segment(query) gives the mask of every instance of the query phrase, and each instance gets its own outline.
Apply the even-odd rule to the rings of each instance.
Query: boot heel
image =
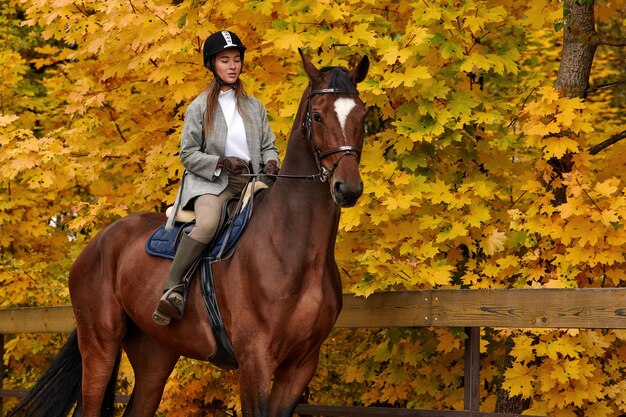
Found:
[[[152,318],[155,323],[162,326],[166,326],[170,323],[171,317],[167,315],[163,314],[157,310],[153,313]]]

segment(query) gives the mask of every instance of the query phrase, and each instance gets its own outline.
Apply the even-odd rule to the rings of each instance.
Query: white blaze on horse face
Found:
[[[338,98],[334,103],[334,108],[345,138],[345,125],[347,118],[349,114],[356,105],[355,99],[351,98]]]

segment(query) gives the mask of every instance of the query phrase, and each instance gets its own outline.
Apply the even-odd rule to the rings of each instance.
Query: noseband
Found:
[[[313,90],[308,94],[307,101],[307,108],[305,118],[303,125],[304,135],[304,139],[309,141],[314,154],[319,173],[319,179],[323,182],[327,181],[331,176],[343,158],[348,155],[353,155],[359,162],[362,150],[358,147],[350,145],[343,145],[325,150],[321,150],[316,146],[313,131],[311,113],[311,100],[314,96],[324,94],[333,94],[354,95],[358,96],[359,92],[355,89],[326,88],[322,89]],[[322,160],[326,157],[338,153],[344,153],[333,165],[329,170],[322,164]]]

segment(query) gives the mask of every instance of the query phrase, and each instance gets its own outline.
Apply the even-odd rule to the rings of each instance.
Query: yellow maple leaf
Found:
[[[450,203],[454,201],[454,195],[450,191],[450,187],[443,181],[438,179],[435,181],[430,183],[428,188],[430,189],[428,194],[431,201],[437,203]]]
[[[491,226],[487,228],[483,234],[483,237],[481,241],[481,246],[484,250],[485,254],[489,256],[504,249],[505,244],[506,240],[506,235],[504,232],[500,232],[497,228]]]
[[[598,241],[604,237],[605,233],[603,228],[592,225],[594,224],[589,224],[581,235],[579,240],[578,245],[582,247],[588,244],[595,246],[598,242]]]
[[[342,210],[340,221],[340,226],[344,231],[348,231],[352,230],[357,227],[358,227],[361,221],[361,214],[363,214],[363,211],[356,209],[358,210]]]
[[[341,377],[344,382],[363,382],[365,379],[365,368],[361,366],[349,365],[347,369],[343,372]]]
[[[543,137],[552,134],[560,132],[561,130],[560,126],[556,122],[552,121],[547,124],[540,122],[542,121],[534,120],[524,125],[524,132],[528,135],[534,135]]]
[[[440,352],[451,352],[459,348],[462,341],[459,337],[455,336],[452,332],[447,329],[439,330],[436,332],[438,341],[437,346],[437,350]]]
[[[374,349],[375,354],[372,359],[375,361],[380,362],[388,360],[391,356],[391,351],[389,348],[389,344],[387,343],[383,343]]]
[[[562,364],[560,363],[555,363],[549,375],[551,379],[561,384],[565,384],[569,381],[569,377]]]
[[[222,2],[218,3],[219,5],[219,11],[222,16],[227,19],[231,19],[237,12],[240,12],[240,5],[236,2],[232,1],[228,1],[226,2]]]
[[[525,11],[525,14],[528,19],[528,23],[533,30],[541,29],[546,21],[546,17],[545,10],[546,4],[544,0],[539,2],[535,1],[533,2],[529,2],[527,7]]]
[[[387,87],[392,88],[396,88],[400,86],[405,80],[405,77],[403,73],[393,72],[387,75],[384,80],[384,85]]]
[[[383,201],[383,205],[387,207],[390,210],[395,210],[399,209],[402,210],[406,210],[415,205],[413,200],[413,196],[405,194],[399,194],[385,196]]]
[[[422,259],[424,260],[434,258],[439,252],[439,248],[436,246],[431,242],[425,242],[421,244],[417,250],[416,255]]]
[[[580,360],[576,359],[572,360],[567,360],[562,363],[564,371],[567,376],[572,379],[580,379],[581,375],[581,367]]]
[[[560,97],[560,94],[558,90],[551,86],[543,86],[538,89],[538,92],[541,98],[541,101],[546,102],[553,102],[557,101]]]
[[[404,75],[405,79],[404,80],[404,85],[408,87],[414,86],[417,80],[423,80],[431,78],[428,68],[424,66],[418,66],[414,67],[406,68]]]
[[[388,63],[386,64],[392,65],[398,62],[402,64],[407,61],[407,59],[413,55],[412,51],[407,48],[400,48],[398,43],[388,38],[380,38],[376,43],[380,51],[384,51],[381,57],[382,61]]]
[[[619,222],[620,218],[618,214],[615,210],[603,210],[600,214],[600,218],[602,223],[606,226],[610,226],[611,224]]]
[[[583,207],[581,203],[580,199],[574,198],[569,198],[567,202],[557,207],[563,219],[566,219],[574,215],[579,215],[583,213]]]
[[[105,37],[95,37],[87,46],[87,51],[94,54],[98,54],[102,49],[105,45],[106,39]]]
[[[276,48],[287,50],[295,50],[304,46],[304,35],[291,30],[286,30],[268,29],[265,34],[265,38],[273,43]]]
[[[464,223],[457,221],[453,221],[451,225],[447,228],[443,230],[437,235],[436,242],[439,243],[454,239],[461,236],[467,236],[468,231]]]
[[[347,9],[347,5],[341,3],[337,3],[333,2],[331,5],[318,3],[322,9],[322,14],[324,17],[328,17],[333,21],[341,21],[350,13]]]
[[[580,352],[584,350],[581,346],[570,340],[562,338],[549,342],[541,347],[542,348],[537,347],[537,351],[538,355],[545,354],[551,359],[556,360],[563,357],[578,358]]]
[[[596,417],[606,417],[613,416],[615,413],[612,407],[605,400],[601,400],[587,406],[585,411],[585,415]]]
[[[476,204],[472,204],[469,209],[470,211],[468,215],[464,217],[464,222],[467,226],[471,226],[478,227],[487,222],[491,217],[490,208],[484,205]]]
[[[510,369],[509,367],[505,372],[505,379],[502,384],[502,387],[508,391],[511,396],[520,395],[524,398],[527,398],[531,397],[534,391],[533,387],[534,377],[531,372],[531,370],[528,366],[515,362]]]
[[[599,195],[608,197],[614,194],[618,189],[619,183],[619,179],[615,178],[611,178],[602,182],[598,182],[594,187],[594,191]]]
[[[477,70],[481,70],[488,71],[492,67],[492,63],[486,56],[476,53],[472,53],[474,54],[469,55],[460,66],[459,69],[464,72],[476,72]]]
[[[455,268],[450,265],[446,265],[443,261],[436,263],[432,266],[428,268],[428,273],[426,276],[427,282],[432,286],[445,285],[449,284],[452,274]]]
[[[349,35],[349,40],[348,44],[351,46],[355,46],[361,43],[367,42],[368,43],[377,38],[377,32],[370,30],[370,27],[368,23],[362,23],[354,26],[351,33]]]
[[[548,158],[553,157],[560,158],[564,155],[569,151],[573,153],[579,153],[579,146],[577,142],[567,137],[551,137],[543,140],[544,148],[544,157]]]
[[[466,183],[477,196],[485,198],[493,198],[495,191],[496,186],[493,182],[486,180],[482,181],[475,181]],[[463,186],[459,188],[463,191]]]
[[[511,355],[515,358],[517,362],[526,362],[531,360],[535,358],[535,353],[534,348],[532,345],[534,339],[524,334],[513,337],[514,342],[514,346],[511,350]]]
[[[36,47],[35,50],[37,53],[45,55],[54,55],[58,53],[60,51],[58,47],[51,45],[47,44],[45,45],[40,47]]]
[[[257,10],[259,10],[262,14],[266,16],[270,16],[274,8],[274,0],[264,0],[259,2],[256,6]]]
[[[399,134],[394,144],[394,149],[399,153],[403,153],[411,150],[414,148],[415,144],[414,140],[410,137],[405,135]]]
[[[32,178],[29,184],[30,187],[36,189],[46,189],[50,187],[54,183],[57,176],[54,172],[41,170],[40,168],[36,168],[36,174]]]
[[[513,255],[509,255],[504,257],[497,260],[496,262],[499,268],[503,270],[509,268],[515,268],[515,269],[519,268],[519,258]]]
[[[586,391],[578,389],[568,389],[559,393],[559,398],[563,405],[567,405],[571,404],[578,407],[582,406],[585,402],[588,397]],[[564,408],[563,406],[558,408]]]
[[[0,127],[5,127],[17,120],[20,118],[16,115],[0,114]]]

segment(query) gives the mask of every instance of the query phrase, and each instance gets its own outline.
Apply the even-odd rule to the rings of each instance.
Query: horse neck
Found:
[[[310,89],[310,87],[305,90],[302,96],[294,122],[291,131],[284,160],[282,166],[281,170],[283,174],[294,175],[309,174],[317,174],[318,168],[312,155],[305,142],[303,135],[303,129],[307,107],[307,100]]]
[[[286,221],[291,223],[287,226],[291,229],[297,228],[301,230],[314,227],[326,230],[323,239],[328,239],[328,233],[333,241],[336,234],[340,211],[333,202],[328,183],[317,180],[289,179],[279,178],[272,188],[272,201],[277,207],[288,208],[285,212]],[[319,169],[303,135],[302,128],[305,116],[308,93],[308,88],[303,95],[291,131],[284,160],[281,165],[281,174],[290,175],[306,175],[319,174]]]

